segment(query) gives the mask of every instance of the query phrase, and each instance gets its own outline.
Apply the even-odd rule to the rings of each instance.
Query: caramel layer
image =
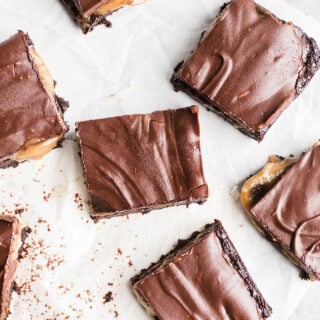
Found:
[[[299,158],[291,157],[283,159],[277,156],[271,156],[267,163],[261,171],[257,174],[248,179],[243,186],[241,192],[241,201],[243,206],[248,210],[250,210],[254,204],[256,196],[257,190],[265,189],[269,189],[277,182],[277,178],[279,178],[285,170],[296,162]]]
[[[57,136],[45,140],[33,139],[27,142],[22,150],[17,153],[13,156],[13,160],[20,162],[30,160],[38,160],[40,159],[48,153],[54,148],[57,146],[58,142],[62,139],[63,135],[59,135],[61,136]]]
[[[104,15],[121,8],[122,7],[128,5],[132,5],[134,1],[130,0],[113,0],[111,1],[110,1],[105,4],[104,4],[97,9],[94,14],[99,15]]]

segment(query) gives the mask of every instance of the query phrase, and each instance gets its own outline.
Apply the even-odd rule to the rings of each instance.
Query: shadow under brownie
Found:
[[[80,146],[85,178],[93,211],[90,215],[95,218],[118,216],[136,212],[144,213],[154,209],[195,202],[202,203],[208,198],[208,189],[203,172],[200,145],[200,132],[197,106],[180,109],[160,111],[142,115],[132,115],[80,122],[76,124],[78,140]]]
[[[131,279],[134,291],[139,301],[148,311],[149,315],[161,320],[209,319],[222,320],[228,319],[251,320],[259,320],[268,318],[272,311],[253,281],[221,223],[217,220],[212,224],[208,225],[200,232],[196,232],[187,240],[180,240],[175,248],[166,255],[161,257],[159,262],[153,264]]]
[[[197,100],[204,104],[211,110],[216,112],[242,132],[258,141],[262,140],[270,127],[279,116],[304,89],[320,66],[320,52],[315,40],[309,37],[299,28],[289,22],[285,22],[251,0],[234,0],[222,7],[221,12],[209,29],[202,37],[198,46],[188,59],[178,65],[172,79],[175,89],[184,91]]]

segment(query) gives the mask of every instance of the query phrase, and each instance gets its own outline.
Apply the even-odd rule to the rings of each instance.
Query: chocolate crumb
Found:
[[[113,301],[113,293],[110,291],[104,295],[103,299],[103,303],[105,304],[111,301]]]

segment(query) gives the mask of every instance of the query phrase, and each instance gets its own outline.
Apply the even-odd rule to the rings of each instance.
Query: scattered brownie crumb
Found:
[[[84,204],[82,199],[79,193],[75,193],[74,197],[74,201],[77,205],[78,209],[82,211],[84,208]]]
[[[118,255],[122,255],[123,253],[121,249],[119,247],[117,250]]]
[[[113,293],[110,291],[104,295],[103,299],[103,303],[105,304],[113,300]]]
[[[133,263],[130,259],[128,263],[129,267],[132,267],[133,265]]]
[[[117,311],[114,311],[114,314],[115,318],[118,318],[119,314]]]
[[[47,221],[41,218],[39,218],[38,221],[38,223],[47,223]]]
[[[52,194],[50,193],[46,193],[44,190],[43,192],[43,200],[47,202],[48,202]]]

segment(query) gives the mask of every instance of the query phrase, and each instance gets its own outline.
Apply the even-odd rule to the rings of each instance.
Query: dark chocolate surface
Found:
[[[267,130],[281,113],[305,87],[319,67],[320,54],[316,43],[293,24],[281,21],[269,12],[256,6],[252,0],[233,0],[221,13],[211,28],[203,38],[195,52],[191,56],[178,70],[172,80],[177,90],[184,90],[216,111],[242,131],[258,140],[262,139]]]
[[[67,128],[60,116],[59,107],[55,105],[55,101],[48,95],[41,82],[30,55],[29,48],[32,44],[28,36],[22,32],[18,33],[6,41],[0,44],[0,121],[1,125],[0,136],[0,160],[13,154],[22,149],[25,143],[33,139],[45,139],[64,134]]]
[[[205,230],[200,233],[195,233],[181,248],[181,244],[167,256],[162,257],[160,265],[155,264],[133,279],[133,286],[135,291],[155,313],[156,317],[161,320],[210,319],[220,320],[231,319],[247,320],[254,319],[264,319],[271,315],[271,310],[254,283],[232,243],[220,222],[216,220],[214,224],[206,226]]]
[[[95,213],[106,213],[110,215],[119,213],[142,212],[152,209],[180,203],[203,202],[208,196],[208,188],[203,173],[200,145],[200,132],[198,118],[198,107],[194,106],[187,108],[172,110],[160,111],[144,115],[133,115],[81,122],[77,123],[78,138],[81,149],[85,176],[91,203]]]
[[[294,255],[302,265],[306,272],[320,279],[320,176],[320,145],[316,144],[313,148],[303,155],[301,159],[288,170],[282,177],[279,182],[256,203],[250,210],[254,218],[259,224],[263,228],[282,246]]]

